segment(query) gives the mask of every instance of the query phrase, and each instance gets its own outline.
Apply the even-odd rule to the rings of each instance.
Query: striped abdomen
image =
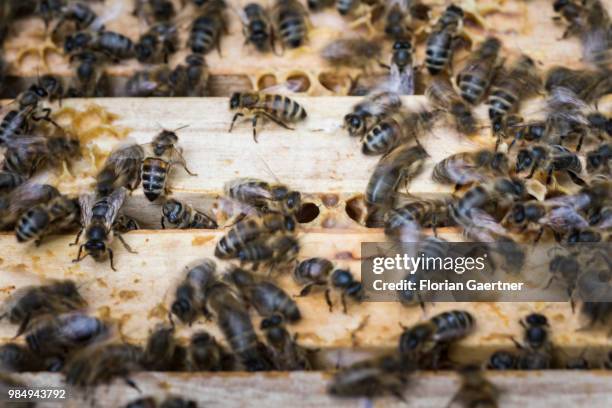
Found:
[[[144,193],[148,200],[152,202],[160,196],[164,192],[169,168],[169,163],[161,159],[148,157],[144,160],[142,166],[142,182]]]
[[[217,244],[215,251],[215,256],[222,259],[229,259],[237,255],[238,250],[244,246],[247,243],[257,238],[261,232],[259,225],[254,219],[248,219],[238,223],[223,236]]]
[[[487,102],[489,106],[489,114],[490,118],[494,118],[496,116],[502,116],[514,112],[518,107],[519,99],[517,93],[513,91],[515,90],[514,84],[507,80],[506,84],[502,84],[502,86],[493,86]]]
[[[45,209],[43,205],[38,205],[29,210],[19,219],[15,228],[15,232],[18,242],[26,242],[41,236],[48,226],[51,220],[49,214]]]
[[[5,116],[0,124],[0,146],[8,143],[11,139],[15,139],[21,135],[26,127],[27,123],[27,118],[24,112],[20,111],[14,110],[8,112]]]
[[[451,30],[443,29],[440,31],[434,31],[427,39],[425,64],[428,70],[431,75],[437,75],[446,68],[452,56],[452,52],[451,45],[453,37],[453,34]]]
[[[252,179],[239,179],[234,182],[227,183],[225,190],[226,194],[232,199],[251,206],[258,207],[262,207],[267,206],[268,202],[271,198],[271,188],[268,182]]]
[[[465,311],[451,310],[453,311],[444,312],[431,318],[431,322],[435,325],[436,329],[432,339],[435,341],[447,342],[456,340],[464,337],[470,333],[474,327],[474,318],[469,312]]]
[[[306,22],[303,15],[300,10],[296,10],[286,7],[278,11],[278,15],[276,23],[278,33],[284,46],[291,49],[300,47],[306,42],[307,36],[307,29]]]
[[[375,126],[367,133],[362,146],[362,152],[366,155],[378,155],[383,154],[389,151],[397,145],[402,135],[402,129],[399,123],[392,118],[386,118]]]
[[[207,54],[218,43],[223,27],[222,15],[212,14],[214,15],[203,15],[196,19],[194,22],[190,33],[189,42],[192,52],[199,54]]]
[[[263,98],[261,109],[278,119],[284,122],[297,122],[306,118],[307,114],[303,107],[293,100],[285,96],[279,95],[265,94]]]
[[[582,165],[578,156],[568,149],[562,146],[558,145],[552,146],[553,150],[552,157],[552,165],[555,170],[563,170],[570,171],[579,175],[582,171]]]
[[[400,171],[398,167],[393,168],[390,166],[378,166],[375,170],[370,179],[366,191],[366,203],[373,205],[384,205],[389,203],[393,198],[394,192],[400,180]]]
[[[479,64],[459,74],[458,79],[458,83],[460,90],[461,97],[467,102],[471,104],[477,104],[483,97],[491,82],[493,72],[492,67],[485,66],[484,64]]]

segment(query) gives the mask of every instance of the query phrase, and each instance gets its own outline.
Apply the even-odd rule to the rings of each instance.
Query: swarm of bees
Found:
[[[609,327],[612,317],[612,277],[606,245],[610,242],[612,207],[610,179],[612,118],[597,105],[603,96],[611,94],[611,25],[608,12],[601,0],[557,0],[551,3],[557,22],[566,28],[562,38],[577,37],[582,47],[584,68],[553,67],[544,72],[535,56],[514,53],[492,34],[475,43],[463,28],[469,10],[450,3],[436,14],[430,6],[418,0],[307,0],[274,0],[266,5],[254,2],[237,8],[223,0],[191,0],[194,12],[185,39],[181,35],[184,1],[136,0],[132,14],[147,25],[137,40],[104,27],[113,16],[99,15],[88,1],[10,0],[0,7],[0,37],[4,37],[15,19],[32,15],[42,18],[53,41],[68,56],[75,73],[70,82],[45,74],[16,96],[0,123],[0,145],[4,150],[0,180],[0,228],[14,231],[18,242],[40,244],[54,234],[76,232],[77,263],[89,256],[116,269],[113,240],[116,236],[128,252],[135,253],[122,236],[141,227],[139,221],[127,214],[127,204],[139,186],[149,203],[158,203],[161,229],[224,229],[214,247],[214,257],[186,266],[182,279],[171,291],[168,317],[151,331],[144,345],[125,341],[113,320],[93,316],[78,284],[70,279],[17,289],[3,304],[0,317],[17,327],[15,341],[0,346],[0,381],[14,384],[7,372],[62,372],[67,383],[82,389],[118,379],[139,390],[131,375],[143,371],[195,372],[204,371],[298,371],[319,369],[317,351],[302,345],[294,326],[304,318],[299,298],[322,294],[331,314],[340,307],[345,315],[367,299],[362,281],[345,266],[323,257],[303,258],[299,214],[304,204],[302,193],[282,183],[243,177],[226,182],[220,200],[233,206],[231,222],[223,223],[214,211],[171,197],[171,174],[180,167],[192,177],[179,142],[179,129],[159,131],[148,144],[126,143],[113,148],[96,175],[94,192],[68,196],[40,180],[45,171],[62,170],[81,155],[81,141],[54,121],[51,103],[67,97],[97,97],[111,95],[108,67],[133,59],[144,65],[125,82],[125,94],[140,97],[207,96],[210,73],[205,56],[213,51],[222,56],[222,38],[229,34],[230,16],[239,15],[245,44],[259,53],[281,54],[308,45],[313,26],[308,14],[332,7],[353,25],[367,25],[371,35],[353,34],[332,40],[319,51],[324,62],[338,69],[349,66],[367,72],[374,66],[384,67],[386,75],[344,116],[342,126],[351,137],[359,137],[363,155],[380,157],[365,188],[366,227],[381,227],[390,243],[417,243],[422,254],[446,255],[449,242],[437,235],[440,227],[457,227],[485,253],[496,253],[504,269],[520,275],[528,260],[522,243],[555,242],[548,264],[549,284],[561,287],[591,326]],[[465,310],[447,310],[403,328],[395,350],[336,370],[326,390],[334,397],[375,397],[390,395],[402,400],[418,370],[454,369],[460,375],[460,385],[448,406],[497,406],[502,390],[488,380],[483,369],[519,370],[611,368],[612,356],[604,364],[581,357],[561,357],[552,340],[551,318],[535,311],[519,321],[524,333],[512,349],[495,351],[486,361],[464,366],[452,360],[453,349],[477,329],[477,317]],[[269,88],[231,93],[229,133],[240,118],[250,120],[255,143],[259,124],[267,120],[289,131],[309,118],[305,108],[293,98]],[[428,138],[440,122],[468,140],[486,132],[491,146],[452,154],[434,164],[430,179],[454,191],[432,198],[410,194],[410,183],[428,169]],[[197,403],[170,395],[165,398],[141,397],[126,407],[195,407]],[[176,332],[183,326],[192,326],[203,318],[215,323],[222,339],[198,328],[186,340]],[[396,293],[403,306],[427,308],[423,290],[406,290]],[[427,102],[418,107],[406,107],[400,96],[415,94],[422,85]],[[532,115],[522,107],[535,96],[545,96],[544,108]],[[289,274],[300,292],[287,293],[279,279]],[[474,111],[484,102],[489,120],[482,123]],[[183,47],[190,53],[177,65],[170,62]],[[424,61],[417,61],[417,46],[424,45]],[[531,190],[534,182],[544,187],[540,197]],[[7,67],[0,57],[0,86]],[[423,277],[415,273],[405,279],[418,282]],[[462,62],[456,56],[462,51],[470,52]],[[384,42],[391,46],[391,55],[385,54]]]

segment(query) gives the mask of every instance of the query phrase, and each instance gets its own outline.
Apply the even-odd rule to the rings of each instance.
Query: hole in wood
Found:
[[[271,74],[265,74],[260,76],[257,81],[257,88],[258,90],[262,90],[277,85],[276,75],[269,73]]]
[[[347,216],[361,225],[364,225],[367,214],[367,209],[365,204],[364,195],[359,195],[354,197],[347,200],[345,209]]]
[[[296,218],[299,223],[308,223],[313,221],[319,216],[320,212],[319,208],[316,204],[312,203],[304,203],[296,215]]]
[[[346,94],[346,92],[350,87],[351,81],[348,75],[340,75],[336,73],[332,72],[321,72],[318,77],[318,79],[321,85],[328,90],[340,94]]]
[[[311,85],[310,80],[306,74],[302,72],[295,72],[288,76],[287,80],[292,86],[292,89],[296,92],[306,92],[310,89]]]

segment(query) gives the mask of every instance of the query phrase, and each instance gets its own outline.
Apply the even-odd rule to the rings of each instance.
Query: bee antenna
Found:
[[[181,126],[177,128],[172,130],[173,132],[177,132],[178,131],[189,127],[191,125],[184,125],[182,126]]]
[[[259,155],[258,156],[260,160],[263,164],[264,165],[267,172],[270,176],[272,176],[275,181],[280,184],[281,182],[264,159],[264,158]]]

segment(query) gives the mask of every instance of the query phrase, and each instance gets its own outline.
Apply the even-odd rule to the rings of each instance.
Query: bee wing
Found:
[[[583,46],[583,60],[586,62],[603,69],[609,69],[612,62],[612,30],[608,27],[591,30],[584,35],[582,40]]]
[[[590,199],[588,194],[578,193],[579,194],[561,196],[548,199],[544,203],[545,205],[560,206],[568,207],[572,208],[576,210],[580,210],[585,207],[590,203]]]
[[[481,209],[475,208],[470,209],[470,217],[474,225],[476,225],[480,228],[493,233],[501,235],[505,235],[508,231],[498,223],[491,215]]]
[[[230,181],[225,184],[224,188],[225,194],[229,196],[229,190],[235,186],[240,184],[244,184],[252,182],[262,181],[254,178],[242,177],[244,178],[237,178]],[[249,186],[249,192],[254,195],[258,195],[267,199],[271,199],[272,198],[269,191],[267,189],[260,187],[256,185]]]
[[[392,64],[389,77],[388,86],[390,91],[395,92],[401,95],[414,95],[414,70],[412,66],[406,67],[402,72],[396,64]]]
[[[551,118],[566,121],[580,123],[584,125],[588,124],[585,114],[589,109],[589,106],[582,100],[570,89],[562,87],[556,87],[551,91],[551,95],[546,103],[546,108]]]
[[[117,217],[119,212],[125,201],[127,195],[126,190],[123,186],[113,191],[107,198],[110,209],[106,212],[105,217],[105,223],[108,228],[112,228],[114,222]]]
[[[120,147],[112,151],[106,161],[105,166],[113,166],[119,168],[123,167],[126,162],[141,161],[144,159],[144,148],[142,145],[134,144],[130,144],[128,145],[120,146]]]
[[[552,209],[543,217],[538,222],[538,223],[549,226],[556,231],[566,231],[572,228],[585,228],[589,226],[588,222],[573,208],[569,206],[561,206]]]
[[[96,196],[93,194],[84,194],[79,197],[79,203],[81,210],[81,224],[84,229],[89,225],[91,219],[92,213],[92,208],[96,201]]]
[[[299,92],[305,88],[307,84],[303,80],[297,79],[288,80],[272,86],[263,89],[259,92],[271,94],[282,94],[280,95],[294,94]]]

